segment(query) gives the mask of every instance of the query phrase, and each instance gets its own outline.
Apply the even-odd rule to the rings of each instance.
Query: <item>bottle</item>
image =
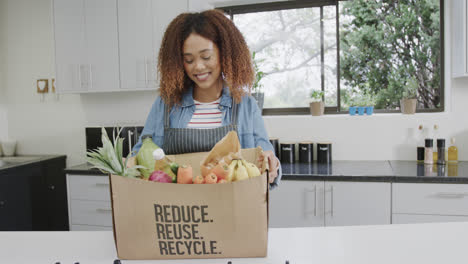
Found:
[[[177,172],[179,167],[178,164],[169,159],[161,148],[158,148],[153,151],[152,155],[155,161],[154,167],[154,171],[162,171],[169,175],[171,178],[173,183],[177,182]]]
[[[417,162],[420,163],[424,163],[425,149],[425,147],[419,147],[418,145],[417,150]]]
[[[446,161],[445,160],[445,139],[437,139],[437,154],[438,158],[437,160],[437,164],[441,165],[445,165]]]
[[[433,161],[436,165],[437,164],[438,158],[438,150],[436,146],[433,146]],[[437,132],[438,128],[439,128],[437,124],[436,123],[433,127],[433,138],[437,138]]]
[[[458,161],[458,149],[455,145],[455,138],[452,137],[451,140],[451,145],[448,149],[448,162],[455,163],[459,162]]]
[[[427,164],[433,164],[433,139],[429,138],[425,139],[425,158],[424,163]]]

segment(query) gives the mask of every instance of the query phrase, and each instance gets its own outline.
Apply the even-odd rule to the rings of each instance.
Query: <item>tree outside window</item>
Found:
[[[243,34],[256,60],[258,69],[264,74],[260,84],[265,95],[264,113],[268,114],[269,109],[276,109],[275,113],[288,113],[292,108],[307,114],[310,91],[319,89],[324,91],[327,113],[346,111],[352,102],[366,97],[375,102],[375,108],[384,113],[399,109],[399,102],[406,86],[412,78],[418,82],[418,100],[419,108],[431,111],[443,111],[442,60],[440,10],[442,0],[389,1],[385,0],[356,0],[336,2],[330,5],[330,1],[310,1],[310,7],[304,6],[304,1],[298,1],[302,5],[297,9],[294,1],[277,5],[263,4],[244,6],[228,7],[222,8],[232,15],[233,21]]]

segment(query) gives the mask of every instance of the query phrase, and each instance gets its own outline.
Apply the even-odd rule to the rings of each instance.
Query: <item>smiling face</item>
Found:
[[[186,73],[191,80],[195,82],[195,89],[205,92],[212,92],[217,95],[222,88],[221,65],[220,66],[219,49],[212,41],[194,33],[192,33],[185,41],[183,46],[184,68]]]

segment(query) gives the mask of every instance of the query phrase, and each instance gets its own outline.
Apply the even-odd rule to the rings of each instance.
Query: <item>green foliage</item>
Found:
[[[356,97],[352,98],[352,100],[353,104],[350,106],[374,106],[376,101],[375,96],[367,93],[366,94],[360,95]]]
[[[255,79],[252,88],[252,92],[256,93],[260,92],[263,87],[263,86],[260,82],[265,75],[265,73],[259,69],[256,58],[255,59],[256,53],[257,52],[253,52],[252,55],[253,64],[255,73]]]
[[[344,24],[340,33],[340,73],[344,84],[353,89],[350,94],[370,94],[374,96],[376,109],[393,109],[399,106],[399,100],[404,96],[408,96],[407,83],[412,78],[417,77],[418,82],[417,91],[419,103],[426,108],[433,108],[440,104],[441,52],[440,41],[439,0],[403,0],[399,1],[381,0],[356,0],[339,2],[343,9],[342,14],[351,18],[349,23]],[[349,105],[348,100],[352,98],[349,94],[341,97],[344,105]],[[414,86],[411,86],[411,96],[415,96]]]
[[[312,90],[310,94],[311,101],[315,102],[322,101],[324,95],[324,91],[318,90]]]
[[[122,158],[123,144],[124,139],[119,137],[121,130],[116,130],[113,140],[114,143],[110,140],[104,127],[102,129],[102,138],[103,147],[87,152],[86,160],[93,165],[94,168],[96,168],[105,173],[109,173],[111,174],[134,178],[140,175],[138,168],[145,168],[142,166],[135,166],[131,168],[127,168],[127,162],[131,155],[131,153],[128,154],[127,158],[124,163]]]
[[[409,78],[409,79],[406,85],[405,85],[403,93],[402,98],[407,99],[415,99],[417,98],[418,84],[418,83],[415,77],[411,77],[413,78]]]

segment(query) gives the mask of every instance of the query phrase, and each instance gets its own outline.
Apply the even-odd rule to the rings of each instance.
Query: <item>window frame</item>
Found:
[[[340,25],[339,6],[339,2],[350,0],[298,0],[294,1],[288,1],[261,3],[242,5],[215,7],[230,16],[233,21],[234,15],[258,12],[285,10],[291,9],[319,7],[321,18],[323,15],[323,7],[328,6],[336,6],[337,64],[337,68],[340,68],[340,33],[339,29]],[[417,109],[415,113],[430,113],[445,112],[445,51],[444,42],[445,34],[444,21],[445,17],[444,15],[445,9],[444,4],[445,0],[439,0],[440,10],[439,9],[440,21],[440,45],[441,53],[440,58],[441,62],[440,87],[440,107],[431,109]],[[310,111],[309,107],[289,107],[287,108],[263,108],[262,115],[310,115]],[[329,115],[334,114],[347,114],[349,111],[341,109],[341,82],[340,69],[337,72],[337,106],[325,106],[325,114]],[[321,90],[325,91],[324,58],[324,40],[323,21],[321,20],[320,26],[321,30],[321,42],[320,46],[321,52]],[[400,110],[374,109],[374,113],[400,113]]]

